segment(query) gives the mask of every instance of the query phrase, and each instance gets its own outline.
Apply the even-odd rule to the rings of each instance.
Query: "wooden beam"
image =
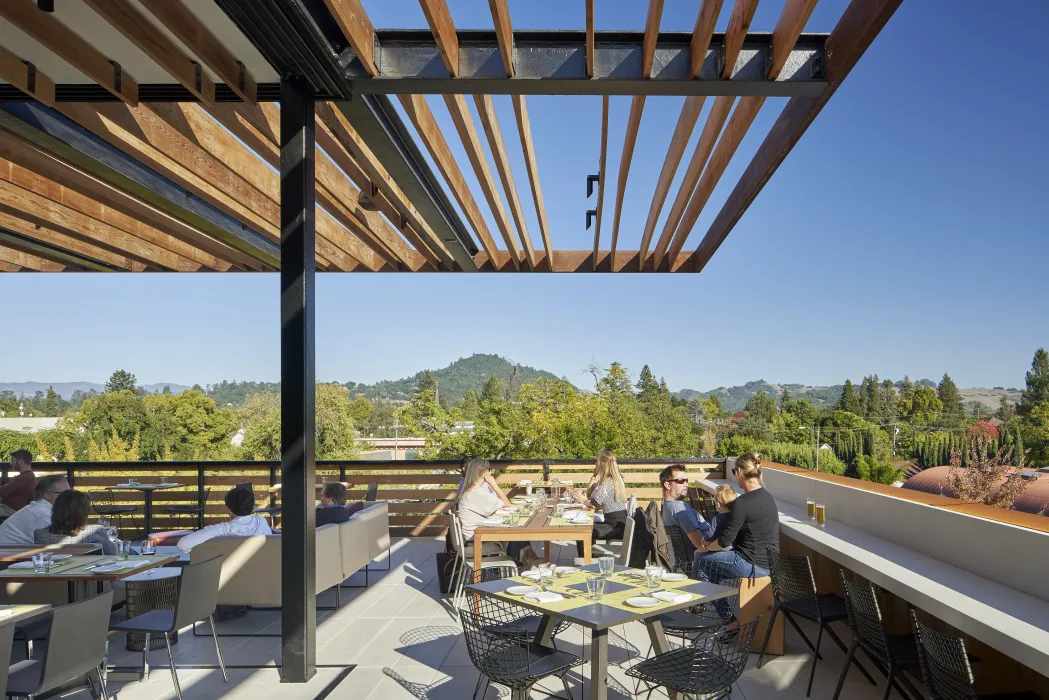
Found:
[[[586,0],[586,33],[585,46],[586,74],[588,78],[593,78],[594,74],[595,40],[595,0]]]
[[[687,268],[698,272],[702,270],[755,198],[834,93],[899,6],[903,0],[852,0],[827,40],[828,66],[828,86],[819,98],[792,98],[785,107],[711,225],[689,263]]]
[[[725,36],[725,62],[722,74],[722,78],[730,78],[734,70],[735,64],[751,24],[758,4],[758,0],[736,0],[733,9]]]
[[[84,0],[86,4],[192,94],[205,104],[213,104],[215,100],[215,85],[199,64],[190,58],[166,35],[132,6],[128,0]]]
[[[375,30],[361,4],[360,0],[324,0],[325,4],[354,50],[365,69],[371,75],[375,75],[379,72],[374,62]]]
[[[130,257],[85,241],[71,235],[66,231],[49,223],[45,218],[29,215],[5,203],[0,203],[0,228],[13,232],[33,241],[65,251],[73,255],[79,256],[100,265],[94,269],[106,269],[102,266],[108,266],[125,271],[144,271],[147,265]]]
[[[788,0],[778,20],[773,33],[773,60],[768,73],[770,80],[778,77],[816,5],[817,0]]]
[[[616,194],[611,243],[612,259],[614,263],[625,191],[645,101],[645,96],[639,96],[635,95],[632,99],[626,130],[620,163]]]
[[[512,25],[507,0],[488,0],[493,18],[496,36],[503,64],[507,77],[515,77],[513,58],[514,46]]]
[[[60,249],[49,243],[31,237],[27,235],[18,236],[10,229],[5,230],[0,223],[0,243],[10,249],[66,266],[66,271],[76,272],[83,271],[110,271],[114,268],[85,257]],[[25,222],[9,215],[7,223],[23,223]]]
[[[397,95],[401,104],[426,148],[448,185],[452,193],[474,230],[484,250],[491,256],[497,247],[477,204],[452,153],[423,95]]]
[[[34,64],[24,61],[0,46],[0,78],[10,83],[27,95],[46,105],[53,107],[55,100],[55,84],[48,76],[37,70]]]
[[[642,74],[644,78],[650,78],[652,71],[664,0],[649,0],[642,49]]]
[[[444,244],[411,203],[407,197],[353,128],[340,110],[336,109],[329,103],[317,102],[316,109],[318,118],[331,132],[334,137],[361,167],[371,182],[393,202],[418,235],[420,243],[415,245],[422,253],[428,246],[438,264],[451,269],[454,264],[453,257]]]
[[[526,260],[531,268],[535,269],[535,253],[531,242],[516,186],[503,140],[491,96],[487,95],[475,95],[475,105],[481,118],[482,125],[495,161],[502,185],[523,246]]]
[[[446,68],[451,76],[455,77],[459,76],[458,63],[458,56],[459,48],[458,39],[451,15],[445,0],[419,0]]]
[[[538,272],[572,273],[597,271],[604,272],[617,271],[634,273],[638,272],[639,251],[629,250],[620,250],[615,253],[614,260],[610,250],[600,250],[596,255],[590,250],[554,250],[551,258],[543,251],[538,252],[539,260]],[[483,250],[473,257],[479,270],[485,272],[529,272],[524,268],[515,270],[506,251],[500,250],[494,258],[490,257]],[[688,258],[688,254],[682,253],[674,260],[678,270]],[[655,272],[650,259],[643,272],[650,273]]]
[[[721,10],[723,0],[702,0],[702,4],[698,13],[690,44],[690,73],[692,78],[698,78]]]
[[[139,0],[151,14],[155,17],[238,96],[247,103],[255,103],[257,98],[257,83],[248,70],[202,22],[183,4],[182,0]]]
[[[544,246],[548,261],[553,261],[553,252],[537,164],[531,132],[525,97],[521,95],[515,95],[511,98],[513,104],[531,189]]]
[[[0,260],[20,268],[24,268],[35,271],[47,272],[64,270],[67,266],[62,263],[58,263],[33,254],[27,253],[0,244]]]
[[[113,63],[75,32],[49,13],[40,10],[28,0],[0,1],[0,16],[6,19],[89,78],[93,80],[120,100],[133,107],[138,101],[138,83],[125,71],[126,67]]]
[[[741,97],[726,127],[703,173],[702,177],[682,218],[668,252],[670,259],[675,258],[682,248],[713,190],[766,99],[766,97]]]
[[[602,118],[601,141],[599,160],[599,180],[598,197],[596,209],[594,242],[592,259],[593,271],[597,269],[604,194],[607,180],[606,169],[609,111],[609,95],[602,95]]]
[[[639,265],[643,266],[648,254],[648,250],[658,218],[683,155],[705,101],[703,96],[691,96],[686,98],[681,112],[666,156],[659,177],[644,230],[640,246]]]
[[[679,223],[723,126],[729,115],[735,100],[735,96],[718,96],[709,113],[699,140],[680,184],[679,189],[666,220],[660,237],[653,251],[653,258],[657,268],[661,263]]]
[[[505,243],[516,266],[521,264],[522,254],[518,247],[512,232],[503,206],[495,187],[494,181],[486,160],[467,104],[463,95],[444,95],[444,99],[486,200],[492,212]]]

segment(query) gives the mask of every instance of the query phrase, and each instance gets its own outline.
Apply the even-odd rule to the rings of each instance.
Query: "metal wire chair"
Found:
[[[181,523],[184,515],[194,516],[203,512],[208,502],[210,494],[211,488],[207,488],[204,493],[203,497],[199,503],[189,504],[178,504],[167,507],[164,511],[166,514],[176,516],[176,530]]]
[[[121,519],[126,516],[131,518],[133,530],[138,531],[134,516],[138,511],[137,505],[118,502],[111,487],[100,491],[91,492],[91,505],[93,512],[101,518],[115,520],[114,524],[118,533],[121,531]]]
[[[673,524],[664,524],[664,528],[666,532],[672,548],[674,558],[673,571],[689,574],[692,562],[688,556],[685,544],[685,536],[680,527]]]
[[[762,664],[777,614],[782,613],[813,653],[812,664],[806,697],[810,695],[817,661],[821,658],[819,649],[824,629],[843,652],[848,653],[848,649],[830,626],[831,622],[847,620],[848,616],[844,599],[836,594],[818,594],[809,557],[780,555],[776,549],[767,547],[774,598],[773,609],[759,658],[758,669]],[[816,644],[812,644],[795,619],[795,615],[816,622],[819,626]],[[872,684],[877,685],[873,678],[854,655],[851,660]]]
[[[468,653],[473,664],[481,674],[474,695],[475,699],[482,677],[511,689],[511,700],[527,700],[531,687],[538,681],[546,677],[555,676],[561,679],[569,699],[573,699],[566,675],[571,669],[584,663],[584,659],[576,655],[542,646],[532,642],[528,631],[523,628],[479,615],[470,610],[462,610],[461,614]]]
[[[915,611],[911,609],[910,613],[917,645],[918,658],[929,700],[1041,700],[1041,696],[1031,691],[994,694],[978,694],[975,689],[975,680],[963,639],[937,632],[918,621]]]
[[[483,617],[498,622],[495,626],[487,631],[492,634],[498,634],[504,629],[523,629],[534,638],[537,634],[542,621],[542,616],[534,613],[507,600],[490,596],[480,596],[474,609]],[[556,641],[553,637],[566,631],[571,627],[571,622],[562,618],[555,625],[552,633],[552,642],[556,650]],[[492,576],[486,576],[488,580],[504,578],[502,570],[495,570]]]
[[[627,671],[627,675],[649,684],[648,698],[658,686],[683,695],[712,700],[728,697],[731,693],[733,684],[739,679],[746,666],[755,630],[760,617],[731,630],[723,630],[714,634],[701,636],[693,644],[669,651],[638,663]]]
[[[516,576],[518,572],[516,564],[513,560],[505,556],[489,557],[482,559],[482,572],[474,572],[472,559],[468,554],[460,520],[453,511],[448,514],[456,558],[451,576],[453,595],[453,609],[458,610],[465,599],[465,585],[468,574],[471,582],[479,582],[486,579],[482,574],[491,569],[498,570],[492,578],[505,578]]]
[[[915,637],[911,634],[899,635],[888,635],[875,591],[871,583],[854,583],[847,580],[842,569],[841,576],[849,622],[853,637],[833,698],[837,700],[840,694],[853,658],[858,648],[866,652],[872,661],[886,676],[885,698],[889,695],[893,686],[904,698],[910,697],[921,700],[922,696],[910,681],[904,671],[920,667]],[[907,688],[907,693],[900,687],[900,683]]]
[[[658,616],[666,636],[680,638],[683,645],[688,639],[693,641],[701,635],[715,631],[726,625],[730,625],[738,619],[740,577],[733,566],[726,562],[702,558],[697,559],[696,571],[700,580],[736,589],[737,594],[694,608],[665,613]]]

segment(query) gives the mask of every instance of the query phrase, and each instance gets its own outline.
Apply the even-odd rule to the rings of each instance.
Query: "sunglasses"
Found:
[[[675,479],[670,479],[666,482],[668,483],[685,484],[689,483],[687,478],[677,478]]]

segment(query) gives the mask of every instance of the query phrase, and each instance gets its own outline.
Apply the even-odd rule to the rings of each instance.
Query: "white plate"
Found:
[[[513,586],[506,589],[506,593],[516,596],[523,596],[537,591],[538,590],[535,586],[522,585],[517,586]]]
[[[681,573],[664,572],[662,576],[662,580],[670,582],[673,581],[680,581],[685,580],[688,578],[685,574]]]
[[[573,566],[558,566],[556,570],[557,575],[561,576],[573,573],[579,570]]]
[[[89,570],[93,573],[103,574],[119,572],[134,567],[127,566],[120,564],[108,564]]]
[[[74,555],[68,554],[52,554],[52,562],[59,561],[71,558]]]
[[[660,604],[660,601],[646,596],[638,596],[627,599],[624,603],[632,607],[647,608],[654,607]]]

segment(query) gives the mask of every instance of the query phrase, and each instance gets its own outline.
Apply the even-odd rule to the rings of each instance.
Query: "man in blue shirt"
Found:
[[[660,474],[660,481],[663,492],[662,518],[664,525],[677,525],[685,536],[684,544],[689,560],[693,557],[696,547],[700,545],[712,534],[708,523],[686,500],[688,489],[688,481],[685,465],[677,464],[666,467]]]

